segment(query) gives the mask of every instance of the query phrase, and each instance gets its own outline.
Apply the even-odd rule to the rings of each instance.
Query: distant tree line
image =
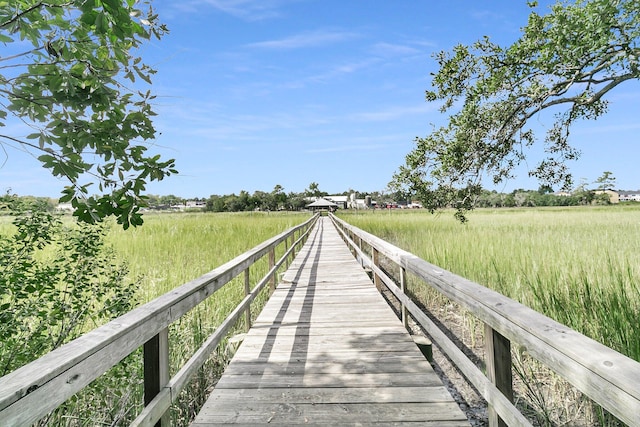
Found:
[[[207,198],[186,199],[173,195],[159,196],[149,195],[147,201],[150,208],[155,209],[168,209],[172,207],[186,207],[188,201],[199,202],[197,206],[191,206],[192,209],[214,212],[273,211],[285,210],[292,211],[303,210],[309,202],[309,197],[324,197],[330,195],[313,186],[299,193],[294,192],[284,193],[282,186],[276,186],[272,192],[256,191],[251,194],[246,191],[224,195],[212,195]],[[486,190],[482,190],[474,202],[475,208],[528,207],[557,206],[575,206],[599,204],[610,204],[609,196],[587,188],[584,184],[575,189],[570,193],[554,193],[553,189],[547,186],[543,186],[536,190],[517,189],[508,193]],[[348,196],[355,193],[357,198],[361,199],[368,195],[381,206],[389,204],[407,205],[413,201],[412,195],[398,191],[394,192],[360,192],[351,189],[331,195]]]
[[[518,189],[508,193],[501,193],[494,191],[482,190],[475,203],[476,208],[524,207],[559,206],[576,206],[598,204],[610,204],[610,200],[608,194],[599,194],[592,190],[580,189],[570,193],[556,194],[543,187],[538,190],[530,190]]]
[[[23,206],[28,206],[32,209],[36,209],[40,211],[50,212],[54,211],[58,203],[57,199],[44,197],[24,196],[20,196],[13,194],[9,188],[4,194],[0,194],[0,215],[15,215],[16,211],[15,204],[19,203]]]
[[[271,192],[256,191],[251,194],[244,190],[237,194],[211,195],[207,198],[185,198],[175,195],[145,195],[144,199],[148,208],[154,210],[165,210],[174,208],[199,210],[210,212],[277,211],[283,210],[292,211],[303,210],[310,202],[310,198],[325,197],[330,194],[321,190],[317,183],[313,182],[304,191],[286,193],[281,185],[276,185]],[[519,189],[506,193],[483,189],[474,201],[474,207],[479,208],[562,206],[574,206],[610,203],[609,196],[598,191],[615,188],[615,179],[610,172],[606,172],[593,183],[584,182],[569,193],[555,193],[551,187],[542,185],[538,190]],[[357,199],[364,199],[367,195],[380,206],[393,205],[407,205],[416,200],[416,196],[406,191],[385,191],[363,192],[349,189],[340,193],[331,194],[338,196],[349,196],[354,193]],[[38,205],[41,210],[53,212],[58,202],[52,198],[12,195],[8,189],[6,196],[0,198],[0,215],[12,213],[7,201],[17,198],[30,205]]]
[[[239,194],[234,193],[223,195],[212,195],[207,198],[198,198],[186,199],[173,195],[160,196],[152,195],[146,195],[148,206],[153,209],[158,209],[187,206],[187,202],[200,202],[195,209],[201,209],[205,211],[214,212],[269,211],[287,210],[292,211],[304,209],[309,202],[310,197],[324,197],[330,194],[321,190],[317,183],[313,182],[303,191],[286,193],[281,185],[276,185],[271,192],[256,191],[251,194],[243,189]],[[349,189],[341,193],[332,194],[346,196],[355,193],[357,198],[363,198],[368,195],[386,200],[391,200],[393,195],[386,195],[380,192],[364,193]]]

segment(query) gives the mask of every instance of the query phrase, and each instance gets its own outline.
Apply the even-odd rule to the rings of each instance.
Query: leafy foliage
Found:
[[[426,101],[442,103],[441,112],[450,113],[448,124],[435,130],[424,138],[416,138],[416,147],[406,156],[406,164],[394,175],[392,187],[404,188],[416,194],[425,206],[433,210],[446,206],[456,207],[460,219],[464,219],[464,211],[472,208],[475,197],[480,193],[482,180],[487,177],[498,183],[511,178],[515,167],[525,160],[527,147],[543,143],[547,156],[529,173],[549,185],[561,183],[565,188],[571,187],[572,179],[565,162],[579,157],[579,151],[569,143],[570,127],[579,119],[595,119],[607,111],[606,94],[621,83],[640,77],[640,2],[628,0],[578,0],[574,2],[561,1],[552,6],[550,14],[543,16],[535,12],[536,2],[530,2],[532,11],[519,39],[509,47],[501,47],[486,37],[470,46],[458,45],[450,52],[440,52],[435,57],[440,68],[433,78],[433,89],[426,92]],[[555,120],[542,143],[529,125],[530,119],[545,110],[555,113]]]
[[[167,31],[149,5],[147,12],[138,9],[134,0],[53,0],[47,1],[15,0],[0,3],[0,42],[14,45],[15,54],[0,58],[0,126],[4,126],[11,116],[33,129],[25,138],[0,134],[1,145],[18,147],[31,153],[55,176],[65,179],[69,183],[62,192],[61,202],[71,202],[78,218],[91,224],[113,214],[125,228],[141,224],[140,206],[144,205],[143,195],[147,181],[160,180],[175,172],[173,159],[162,160],[159,155],[147,155],[148,146],[141,142],[153,139],[156,133],[150,118],[155,115],[151,106],[154,96],[148,91],[137,91],[127,86],[140,79],[149,84],[154,70],[132,54],[143,42],[154,37],[159,39]],[[90,187],[96,183],[100,196],[90,196]]]
[[[104,226],[80,223],[75,227],[64,225],[59,218],[35,205],[25,205],[4,195],[3,201],[11,203],[16,215],[13,223],[16,233],[0,236],[0,343],[0,377],[73,339],[87,330],[95,327],[132,309],[136,302],[134,284],[126,283],[127,267],[116,261],[112,250],[104,246]]]

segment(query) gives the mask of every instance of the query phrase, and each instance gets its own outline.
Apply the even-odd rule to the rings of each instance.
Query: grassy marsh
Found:
[[[640,254],[636,248],[640,237],[640,205],[602,207],[478,210],[471,213],[468,224],[459,224],[448,211],[436,216],[423,211],[340,212],[340,216],[350,223],[382,238],[432,263],[506,295],[640,362],[640,335],[636,332],[640,321]],[[536,425],[617,426],[622,424],[593,404],[565,381],[516,347],[512,349],[519,407]],[[482,358],[483,324],[422,282],[409,280],[408,288],[415,297],[445,320],[463,342]],[[468,393],[465,398],[475,402],[476,394]],[[481,412],[482,403],[470,403]],[[467,415],[475,419],[476,411],[472,410]],[[445,358],[440,361],[447,365]]]
[[[616,207],[476,210],[467,224],[459,224],[447,213],[432,215],[423,211],[378,211],[374,213],[345,213],[341,215],[345,220],[429,261],[434,264],[502,293],[575,329],[635,359],[640,361],[640,337],[637,333],[637,326],[640,322],[640,251],[636,248],[640,239],[640,206]]]

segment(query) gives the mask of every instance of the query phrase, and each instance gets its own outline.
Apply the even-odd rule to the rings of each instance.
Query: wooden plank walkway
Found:
[[[245,425],[267,424],[288,425],[397,425],[470,426],[466,418],[436,375],[394,313],[378,292],[367,275],[348,250],[329,218],[322,217],[249,332],[192,426],[199,427],[224,424]]]

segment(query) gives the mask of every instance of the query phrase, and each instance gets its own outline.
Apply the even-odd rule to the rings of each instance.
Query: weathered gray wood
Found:
[[[372,247],[372,258],[373,264],[377,267],[379,267],[379,251],[374,247]],[[381,283],[379,276],[374,272],[374,283],[375,285],[377,290],[380,291],[382,286]]]
[[[509,340],[494,330],[489,326],[485,324],[485,357],[487,377],[496,387],[509,401],[513,402],[513,386],[511,354],[511,348]],[[507,427],[507,423],[501,419],[491,403],[489,405],[489,426]]]
[[[405,422],[409,421],[423,423],[427,421],[445,422],[455,422],[459,426],[469,426],[468,421],[454,402],[414,403],[382,403],[378,404],[366,403],[342,403],[318,404],[313,402],[305,403],[260,403],[252,402],[251,404],[239,405],[227,404],[218,406],[218,411],[200,414],[192,426],[202,426],[218,424],[232,424],[236,422],[262,424],[279,424],[290,425],[294,423],[301,424],[310,423],[363,425],[368,424],[387,424],[400,421]]]
[[[228,388],[234,389],[255,388],[269,388],[267,389],[298,387],[314,387],[337,388],[360,387],[435,387],[442,386],[442,382],[433,372],[421,373],[415,371],[408,373],[359,373],[353,374],[340,372],[336,374],[321,373],[315,374],[305,372],[281,375],[274,375],[260,374],[255,376],[251,375],[242,375],[224,374],[216,386],[217,389]]]
[[[143,349],[144,371],[144,403],[146,407],[160,392],[164,386],[168,383],[170,377],[169,368],[169,345],[168,328],[165,328],[144,344]],[[156,423],[155,427],[169,426],[168,417],[161,417],[161,420]]]
[[[389,290],[406,305],[409,311],[417,321],[435,341],[440,348],[452,362],[475,387],[486,400],[491,403],[496,412],[512,426],[528,426],[532,425],[526,418],[512,403],[471,361],[466,355],[409,297],[403,294],[398,286],[380,270],[381,278]]]
[[[397,421],[390,421],[382,423],[376,423],[375,421],[365,424],[357,421],[353,421],[345,423],[338,421],[329,424],[336,426],[343,425],[363,426],[369,424],[381,426],[403,426],[448,427],[464,427],[469,425],[467,421],[439,421],[425,421],[417,422],[409,421],[405,422]],[[288,427],[327,427],[327,423],[322,421],[318,422],[310,422],[310,421],[295,423],[297,422],[288,421],[279,423],[271,419],[265,423],[275,425],[285,425]],[[244,422],[236,421],[232,423],[236,427],[254,427],[257,422]],[[206,425],[206,424],[191,424],[195,427]]]
[[[414,365],[422,363],[423,359],[416,355],[407,356],[405,352],[397,352],[390,356],[386,354],[377,354],[375,358],[367,360],[361,360],[357,351],[342,359],[331,358],[309,361],[291,361],[286,354],[280,354],[281,357],[272,357],[267,360],[255,360],[239,361],[226,369],[225,373],[232,375],[272,375],[333,374],[382,374],[413,373],[417,370]],[[380,362],[380,357],[384,358],[384,363]]]
[[[313,402],[317,404],[340,403],[418,403],[451,402],[451,396],[447,390],[442,387],[410,387],[383,388],[377,387],[353,387],[337,389],[330,388],[308,387],[303,388],[295,387],[284,389],[257,389],[253,388],[237,389],[216,389],[210,394],[210,399],[225,403],[230,402],[275,402],[304,403]]]
[[[270,269],[274,268],[275,262],[275,249],[272,247],[268,254],[268,264]],[[274,273],[271,277],[270,284],[270,290],[272,293],[275,289],[276,283],[276,278]]]
[[[244,273],[244,286],[245,296],[249,295],[250,291],[251,291],[250,286],[250,268],[247,268]],[[251,324],[251,308],[249,305],[246,309],[245,313],[245,317],[246,331],[250,330]],[[285,242],[287,242],[286,239]]]
[[[333,218],[339,226],[358,236],[359,242],[364,242],[373,247],[386,257],[427,283],[449,298],[462,306],[509,340],[525,347],[528,353],[566,379],[582,392],[629,425],[640,425],[640,371],[639,363],[527,307],[496,292],[440,268],[384,241],[337,218]]]
[[[406,286],[406,269],[400,266],[399,268],[400,286],[402,293],[405,294],[407,293]],[[408,314],[407,309],[405,304],[401,302],[401,317],[403,325],[408,330]]]
[[[229,423],[303,425],[317,423],[360,424],[381,423],[391,425],[407,422],[418,422],[424,425],[469,425],[465,417],[400,322],[351,253],[327,218],[321,218],[310,236],[255,322],[193,425],[200,426]]]

